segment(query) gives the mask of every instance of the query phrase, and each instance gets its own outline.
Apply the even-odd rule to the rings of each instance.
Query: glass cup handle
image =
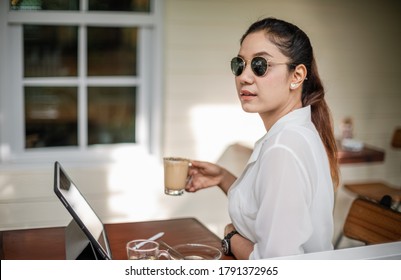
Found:
[[[168,259],[169,260],[171,260],[171,257],[169,253],[165,250],[159,250],[158,255],[158,259],[162,256]]]

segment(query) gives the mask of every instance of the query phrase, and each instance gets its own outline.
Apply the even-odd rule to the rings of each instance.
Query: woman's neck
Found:
[[[275,123],[284,116],[297,109],[298,109],[302,108],[302,104],[301,100],[297,100],[299,101],[292,103],[294,104],[289,104],[283,108],[278,109],[278,110],[261,113],[259,114],[264,124],[267,133]]]

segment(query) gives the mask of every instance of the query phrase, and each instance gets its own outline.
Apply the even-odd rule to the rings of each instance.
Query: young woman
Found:
[[[336,157],[336,148],[330,112],[324,98],[325,93],[317,69],[312,47],[308,36],[295,25],[275,18],[266,18],[252,24],[240,40],[240,49],[238,55],[231,60],[231,68],[234,75],[238,96],[244,111],[259,114],[265,126],[266,134],[258,141],[243,173],[238,179],[224,168],[209,162],[193,161],[189,174],[192,178],[185,189],[190,192],[217,185],[229,196],[229,211],[232,223],[225,227],[225,237],[222,242],[223,250],[226,254],[232,254],[238,259],[257,259],[307,253],[332,249],[334,190],[340,180]]]

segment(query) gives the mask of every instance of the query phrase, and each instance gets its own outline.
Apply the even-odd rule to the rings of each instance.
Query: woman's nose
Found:
[[[254,74],[250,67],[247,64],[246,66],[242,73],[238,76],[237,75],[237,80],[242,84],[248,84],[253,83],[255,75]]]

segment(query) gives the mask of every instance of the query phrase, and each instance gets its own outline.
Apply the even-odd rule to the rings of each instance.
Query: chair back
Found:
[[[401,213],[381,205],[361,198],[356,198],[352,204],[348,213],[344,226],[344,235],[349,238],[361,241],[368,245],[397,241],[401,240]]]
[[[397,128],[396,128],[393,135],[392,139],[391,144],[393,148],[401,148],[401,127]]]

